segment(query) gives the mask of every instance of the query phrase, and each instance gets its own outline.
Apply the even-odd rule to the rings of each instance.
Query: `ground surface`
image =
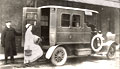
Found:
[[[120,52],[117,52],[116,54],[116,58],[112,60],[107,60],[105,57],[101,56],[103,57],[99,56],[92,56],[86,57],[72,58],[68,59],[65,65],[61,66],[55,66],[50,63],[52,62],[47,61],[43,61],[39,60],[39,61],[32,64],[32,66],[28,67],[23,67],[23,59],[16,59],[16,63],[14,64],[3,65],[3,61],[0,61],[0,69],[68,69],[66,68],[73,69],[120,69]]]

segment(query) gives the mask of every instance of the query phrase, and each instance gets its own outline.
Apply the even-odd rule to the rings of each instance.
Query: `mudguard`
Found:
[[[45,56],[46,58],[47,59],[51,59],[49,58],[53,55],[52,54],[54,51],[58,46],[58,45],[54,46],[51,46],[48,50]]]
[[[114,43],[116,42],[114,41],[111,40],[107,41],[107,42],[103,44],[103,46],[106,45],[106,46],[110,46]]]
[[[103,43],[102,47],[103,47],[101,51],[99,52],[104,52],[104,54],[108,54],[106,53],[108,52],[110,47],[114,44],[116,45],[118,44],[114,41],[110,40],[108,41],[104,43]]]

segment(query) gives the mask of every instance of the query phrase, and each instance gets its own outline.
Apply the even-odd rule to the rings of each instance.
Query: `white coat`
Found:
[[[26,32],[25,34],[25,38],[24,51],[25,52],[26,49],[27,51],[28,47],[31,51],[32,49],[32,55],[31,56],[27,56],[24,54],[24,63],[26,63],[33,62],[39,58],[43,55],[43,51],[39,45],[35,44],[35,42],[39,37],[36,35],[32,34],[31,29],[32,31],[32,26],[29,26],[29,27]]]

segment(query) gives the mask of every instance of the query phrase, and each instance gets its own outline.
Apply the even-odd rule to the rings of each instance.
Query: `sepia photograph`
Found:
[[[120,0],[0,0],[0,69],[68,69],[120,69]]]

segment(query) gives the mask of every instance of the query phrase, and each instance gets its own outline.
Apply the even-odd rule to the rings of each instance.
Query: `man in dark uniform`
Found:
[[[92,28],[90,29],[93,31],[97,31],[96,26],[88,22],[87,21],[87,26]]]
[[[12,57],[11,58],[11,63],[14,63],[14,55],[17,55],[16,48],[15,39],[15,35],[19,34],[15,31],[15,29],[11,27],[11,21],[7,21],[9,22],[6,22],[6,26],[2,33],[1,38],[1,43],[4,48],[5,59],[5,63],[3,64],[7,64],[8,56]]]

